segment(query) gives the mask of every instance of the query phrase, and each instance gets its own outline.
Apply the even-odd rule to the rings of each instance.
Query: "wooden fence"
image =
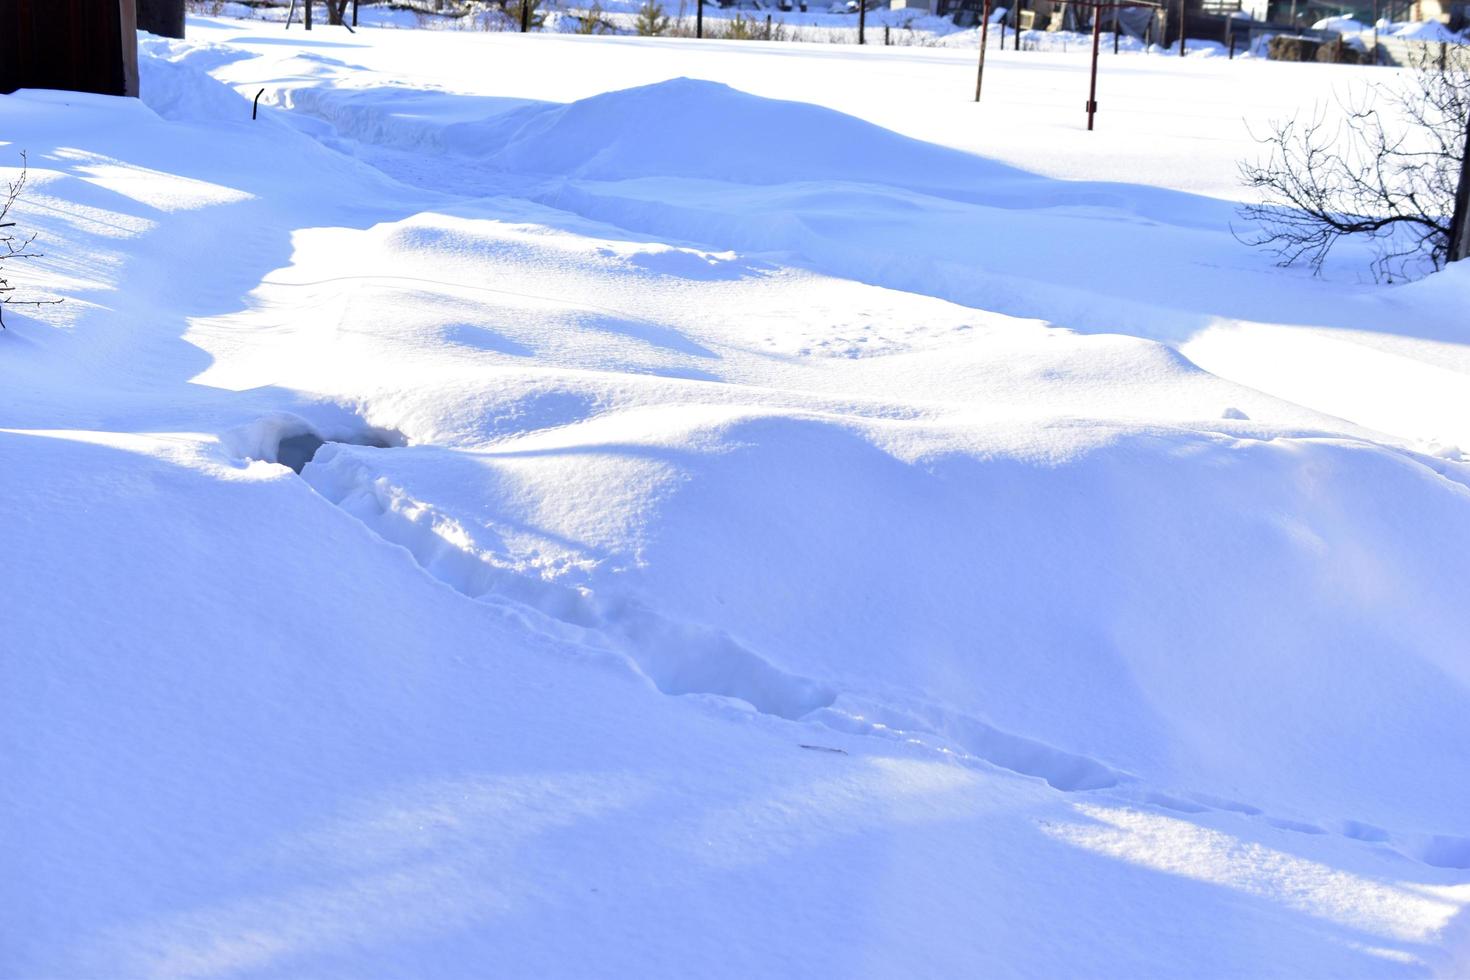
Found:
[[[1470,44],[1455,44],[1443,42],[1432,42],[1380,37],[1378,60],[1381,64],[1409,67],[1428,67],[1433,66],[1454,67],[1470,72]]]
[[[0,0],[0,94],[23,88],[62,89],[112,95],[137,95],[138,89],[135,0]]]

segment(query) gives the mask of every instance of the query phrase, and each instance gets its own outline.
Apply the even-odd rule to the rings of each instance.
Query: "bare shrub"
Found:
[[[785,41],[790,39],[789,32],[784,22],[775,22],[770,18],[761,19],[754,17],[746,17],[738,12],[732,19],[721,21],[710,21],[706,23],[705,36],[709,38],[728,40],[746,40]]]
[[[585,35],[617,34],[616,25],[607,17],[598,0],[594,0],[591,7],[582,13],[575,16],[575,26],[574,33]]]
[[[8,189],[0,203],[0,330],[5,328],[3,315],[5,306],[13,304],[31,306],[54,305],[62,300],[18,300],[13,297],[16,288],[5,273],[5,264],[11,260],[41,258],[44,254],[34,250],[35,233],[27,234],[11,230],[16,228],[16,222],[7,220],[26,184],[28,173],[26,154],[22,152],[22,169],[18,178],[8,183]]]
[[[1340,119],[1319,106],[1310,115],[1276,123],[1260,141],[1267,150],[1261,159],[1240,166],[1243,182],[1260,192],[1260,202],[1243,206],[1239,213],[1253,228],[1240,239],[1274,252],[1283,267],[1302,262],[1318,274],[1332,249],[1346,237],[1370,241],[1375,255],[1370,267],[1377,278],[1391,280],[1442,268],[1448,256],[1450,228],[1470,117],[1470,70],[1427,62],[1401,75],[1397,83],[1369,86],[1340,101]]]

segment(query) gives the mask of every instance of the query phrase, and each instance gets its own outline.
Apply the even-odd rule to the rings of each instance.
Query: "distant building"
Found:
[[[0,94],[23,88],[61,89],[111,95],[138,95],[135,0],[0,0]]]
[[[1381,0],[1375,5],[1372,0],[1295,0],[1269,0],[1270,20],[1283,23],[1291,23],[1294,14],[1297,21],[1306,26],[1328,17],[1347,16],[1371,26],[1377,17],[1391,21],[1440,22],[1455,32],[1470,27],[1470,0]]]
[[[1463,0],[1414,0],[1410,8],[1411,16],[1403,19],[1418,21],[1437,21],[1443,23],[1452,30],[1458,31],[1470,26],[1470,3]]]
[[[1456,31],[1470,27],[1470,0],[1379,0],[1376,8],[1371,0],[1185,0],[1191,38],[1223,36],[1222,19],[1232,14],[1247,15],[1251,20],[1305,26],[1330,17],[1349,16],[1371,26],[1376,16],[1395,21],[1437,21]],[[1014,8],[1021,18],[1021,28],[1042,30],[1083,29],[1090,21],[1092,8],[1062,0],[991,0],[992,9]],[[891,0],[892,9],[916,9],[942,16],[952,16],[957,24],[968,26],[978,23],[983,0]],[[1168,0],[1156,18],[1150,38],[1164,37],[1170,44],[1177,40],[1177,0]],[[1131,33],[1143,33],[1132,24],[1124,23]],[[1149,18],[1128,17],[1140,24]],[[1007,12],[1006,23],[1013,23],[1012,14]]]

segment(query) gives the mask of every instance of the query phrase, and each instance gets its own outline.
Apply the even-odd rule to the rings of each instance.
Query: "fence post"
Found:
[[[1088,131],[1093,131],[1094,118],[1097,107],[1096,96],[1097,74],[1100,38],[1100,30],[1102,18],[1102,7],[1100,3],[1093,6],[1093,25],[1091,79],[1089,98],[1087,105],[1088,119]]]
[[[981,93],[987,41],[988,29],[991,7],[991,0],[984,0],[982,15],[982,19],[975,99],[977,103],[981,100]]]

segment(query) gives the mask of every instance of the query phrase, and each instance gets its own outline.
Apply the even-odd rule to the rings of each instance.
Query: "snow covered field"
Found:
[[[857,6],[850,11],[829,9],[843,4],[810,2],[804,10],[796,0],[784,11],[772,0],[768,3],[745,0],[727,7],[705,0],[704,20],[708,38],[720,36],[738,18],[748,30],[761,31],[770,19],[772,35],[758,35],[766,40],[839,43],[858,43]],[[358,8],[359,26],[375,28],[476,32],[519,31],[519,22],[507,18],[502,5],[486,0],[471,4],[447,4],[437,11],[433,3],[422,0],[418,3],[367,4]],[[540,0],[536,15],[542,18],[540,30],[555,33],[638,34],[637,19],[643,0]],[[918,9],[883,9],[867,11],[868,43],[882,44],[884,25],[890,27],[889,43],[902,46],[975,45],[978,31],[957,26],[951,18],[935,16]],[[289,0],[248,4],[227,0],[191,0],[188,6],[192,12],[227,18],[261,21],[284,25],[289,17],[298,28],[303,14],[300,8],[292,17]],[[694,0],[661,0],[668,22],[666,34],[693,37],[696,29]],[[318,26],[326,16],[318,15]]]
[[[62,306],[8,310],[0,344],[0,976],[1463,976],[1470,972],[1470,267],[1391,287],[1365,281],[1363,256],[1346,249],[1317,280],[1235,240],[1236,162],[1254,151],[1249,129],[1387,70],[1182,58],[1105,59],[1098,132],[1083,132],[1086,60],[1076,54],[992,51],[978,107],[970,51],[541,35],[318,30],[195,18],[186,41],[143,40],[142,102],[38,91],[0,97],[0,165],[28,150],[31,182],[14,215],[47,252],[19,282]]]

